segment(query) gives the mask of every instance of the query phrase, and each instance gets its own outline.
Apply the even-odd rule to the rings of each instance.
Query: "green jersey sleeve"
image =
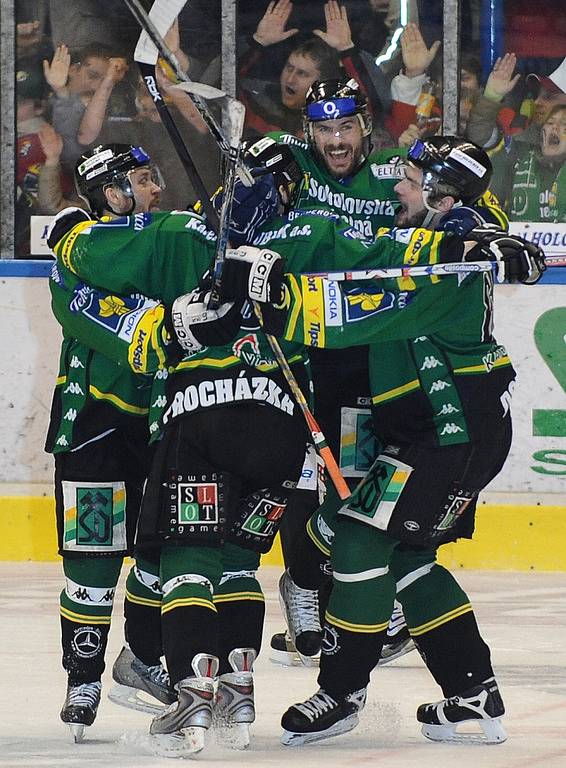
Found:
[[[54,248],[58,262],[86,283],[127,295],[138,292],[148,297],[170,303],[178,296],[194,289],[214,258],[214,233],[208,229],[202,217],[190,212],[161,213],[142,213],[123,218],[98,222],[81,222],[63,236]]]

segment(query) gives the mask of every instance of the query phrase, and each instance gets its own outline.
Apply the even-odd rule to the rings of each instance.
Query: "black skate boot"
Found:
[[[75,685],[68,683],[66,698],[60,714],[61,720],[68,724],[75,743],[81,742],[84,737],[85,728],[91,725],[95,720],[101,696],[101,681],[97,681]]]
[[[115,703],[129,708],[155,715],[160,713],[169,705],[175,702],[177,698],[176,694],[171,685],[168,673],[161,664],[148,666],[138,659],[128,647],[124,646],[113,665],[112,676],[116,684],[108,694],[108,698]]]
[[[246,749],[250,744],[249,725],[255,721],[253,666],[256,656],[256,651],[251,648],[238,648],[232,650],[228,656],[228,660],[233,671],[219,676],[213,711],[213,725],[219,742],[230,749]]]
[[[281,608],[286,620],[290,637],[296,648],[301,658],[306,657],[310,658],[320,653],[322,641],[322,630],[319,613],[318,591],[300,588],[294,583],[288,570],[285,570],[279,582],[279,592]]]
[[[291,706],[284,714],[281,721],[284,731],[281,741],[285,746],[297,746],[326,739],[350,731],[358,725],[359,719],[358,714],[364,707],[366,700],[366,690],[365,688],[336,699],[322,689],[305,701]]]
[[[155,754],[166,757],[183,757],[201,751],[205,745],[205,734],[211,724],[214,693],[214,678],[218,670],[218,658],[201,652],[194,657],[191,664],[195,675],[184,679],[175,685],[179,699],[153,719],[150,728],[151,747]]]
[[[277,633],[271,637],[269,658],[273,663],[285,666],[301,666],[314,667],[319,665],[320,657],[320,651],[313,656],[301,656],[298,652],[288,632],[288,631]]]
[[[506,712],[495,679],[491,678],[480,685],[472,688],[459,695],[434,703],[422,704],[417,711],[417,720],[424,724],[421,729],[424,736],[434,741],[468,743],[503,743],[507,737],[499,718]],[[476,723],[480,729],[473,732],[469,730],[457,730],[458,725]]]

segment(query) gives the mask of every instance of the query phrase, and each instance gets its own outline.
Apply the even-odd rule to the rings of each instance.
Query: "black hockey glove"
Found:
[[[185,353],[194,354],[209,346],[221,346],[230,342],[236,337],[240,328],[242,302],[230,302],[221,304],[217,309],[209,309],[210,292],[196,289],[190,293],[178,297],[172,305],[169,315],[168,330],[175,337]]]
[[[47,232],[47,243],[49,248],[53,249],[65,234],[78,224],[82,222],[93,220],[95,217],[82,209],[77,207],[69,207],[60,212],[55,216],[50,225]]]
[[[501,231],[494,231],[488,228],[478,228],[471,231],[465,236],[465,240],[472,240],[478,243],[464,257],[464,261],[496,260],[498,265],[497,275],[499,280],[511,283],[534,284],[538,282],[546,268],[544,253],[541,248],[519,236],[511,235]]]
[[[247,299],[260,302],[269,302],[280,298],[283,272],[283,259],[274,251],[242,245],[239,249],[227,249],[222,274],[221,294],[223,299]]]

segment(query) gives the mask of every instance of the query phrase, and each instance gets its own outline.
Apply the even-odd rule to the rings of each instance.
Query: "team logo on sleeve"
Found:
[[[345,295],[345,318],[347,323],[356,322],[385,311],[393,309],[396,307],[403,308],[408,303],[409,298],[406,292],[397,294],[387,291],[383,292],[368,290],[361,288],[354,288]]]
[[[138,294],[125,297],[104,293],[80,282],[75,288],[69,306],[72,313],[80,313],[107,330],[118,335],[127,342],[131,341],[140,318],[146,310],[156,306],[157,302],[148,299]]]

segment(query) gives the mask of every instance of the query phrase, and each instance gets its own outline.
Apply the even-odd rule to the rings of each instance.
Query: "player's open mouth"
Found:
[[[351,153],[350,149],[335,149],[331,150],[326,150],[326,155],[334,161],[338,163],[342,163],[346,161],[350,157]]]

